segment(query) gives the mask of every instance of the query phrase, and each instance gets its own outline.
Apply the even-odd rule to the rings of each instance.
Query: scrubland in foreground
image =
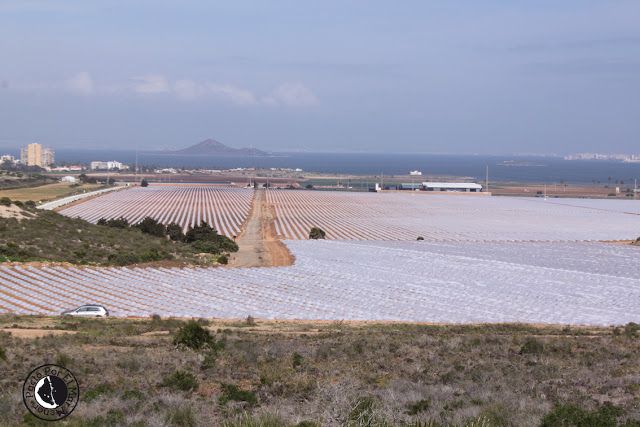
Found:
[[[499,426],[640,425],[640,340],[636,324],[615,328],[536,327],[521,325],[436,326],[409,324],[315,322],[205,321],[192,322],[190,332],[199,331],[198,323],[211,333],[211,338],[204,337],[197,351],[175,343],[175,337],[186,322],[173,319],[128,319],[86,320],[5,315],[0,318],[0,328],[14,328],[0,334],[2,376],[0,380],[0,407],[5,425],[38,424],[27,412],[20,399],[22,382],[30,370],[46,362],[64,365],[76,375],[81,387],[81,399],[74,413],[60,424],[77,426],[120,425],[171,425],[180,426],[213,425],[239,426],[320,425]],[[39,334],[33,329],[64,330],[76,332],[40,338],[27,338]],[[198,334],[190,333],[183,342],[198,344]]]

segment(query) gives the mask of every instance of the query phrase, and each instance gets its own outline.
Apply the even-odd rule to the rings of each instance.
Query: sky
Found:
[[[0,147],[17,147],[33,141],[57,148],[171,149],[184,147],[210,137],[234,147],[250,146],[270,151],[375,152],[487,154],[563,154],[583,151],[640,153],[640,2],[636,0],[386,1],[199,1],[125,0],[120,1],[0,0]]]

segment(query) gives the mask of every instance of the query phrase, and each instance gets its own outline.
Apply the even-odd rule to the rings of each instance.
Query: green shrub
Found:
[[[202,327],[198,322],[191,320],[178,330],[174,338],[174,344],[178,346],[185,347],[195,350],[199,350],[206,346],[210,346],[214,344],[214,340],[209,331]]]
[[[429,409],[431,404],[429,399],[422,399],[418,401],[407,405],[407,413],[410,415],[416,415],[420,413]]]
[[[106,416],[100,415],[94,418],[87,420],[83,420],[82,425],[88,427],[116,427],[120,426],[125,425],[125,416],[123,412],[119,410],[112,409],[107,412]]]
[[[164,378],[162,382],[158,385],[161,387],[165,387],[170,388],[175,390],[186,391],[193,391],[198,387],[198,383],[197,379],[194,374],[187,371],[180,370],[176,370],[174,373]]]
[[[55,362],[56,365],[64,367],[69,367],[73,361],[73,359],[69,356],[63,353],[58,353]]]
[[[296,369],[302,366],[304,362],[304,360],[303,356],[296,352],[294,352],[292,356],[292,366],[295,370]]]
[[[168,425],[179,427],[194,427],[197,425],[196,421],[196,417],[191,407],[189,406],[183,406],[181,407],[175,408],[169,411],[167,417],[167,421]]]
[[[7,361],[7,358],[6,351],[3,346],[2,348],[0,345],[0,360],[5,361]]]
[[[314,240],[321,239],[325,239],[326,235],[325,231],[317,227],[312,227],[309,234],[309,239],[316,239]]]
[[[166,233],[171,240],[174,241],[182,241],[186,238],[185,237],[182,227],[179,224],[175,223],[171,223],[166,226]]]
[[[2,197],[1,199],[0,197],[0,205],[7,206],[11,206],[12,203],[10,198],[6,197]]]
[[[638,336],[638,332],[640,331],[640,325],[636,323],[632,322],[630,322],[625,325],[624,330],[624,335],[629,338],[633,338]]]
[[[221,427],[281,427],[290,425],[276,415],[264,414],[254,417],[246,413],[241,414],[233,419],[225,421],[221,423]],[[303,421],[303,422],[297,424],[296,427],[319,427],[319,425],[314,423],[304,424],[308,422]]]
[[[223,254],[217,257],[217,261],[219,264],[226,265],[228,264],[229,260],[228,256]]]
[[[90,402],[104,395],[109,394],[113,392],[113,388],[110,384],[106,383],[102,383],[84,392],[82,397],[83,401]]]
[[[122,399],[125,400],[141,400],[145,399],[145,393],[144,393],[139,390],[133,389],[129,389],[131,390],[125,390],[122,395]]]
[[[155,219],[151,217],[147,216],[138,223],[133,226],[146,234],[149,234],[158,237],[164,237],[166,234],[166,227]]]
[[[528,354],[539,355],[544,352],[544,347],[543,343],[536,339],[531,337],[529,337],[522,346],[520,350],[520,354]]]
[[[126,218],[122,217],[118,217],[120,218],[113,218],[109,219],[101,218],[97,221],[97,225],[107,226],[110,227],[123,229],[131,227],[130,226],[129,222]]]
[[[139,263],[141,260],[139,256],[133,253],[118,253],[109,255],[108,259],[110,263],[120,266],[122,266]]]
[[[347,419],[347,426],[373,426],[379,424],[376,419],[375,413],[376,401],[371,397],[361,397],[356,401],[351,409]]]
[[[615,427],[618,425],[617,420],[623,413],[622,409],[607,403],[593,411],[588,411],[578,406],[569,404],[565,405],[561,404],[555,406],[553,410],[544,416],[541,423],[541,427]]]
[[[219,401],[223,405],[230,401],[245,402],[250,405],[253,406],[257,404],[257,398],[254,392],[240,389],[235,384],[231,384],[221,383],[222,391]]]

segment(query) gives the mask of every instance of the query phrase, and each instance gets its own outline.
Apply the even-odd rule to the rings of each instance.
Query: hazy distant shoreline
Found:
[[[612,161],[575,161],[565,160],[560,157],[415,154],[394,153],[390,154],[276,152],[263,156],[212,156],[177,154],[147,151],[138,151],[138,163],[145,166],[214,169],[247,168],[288,168],[325,174],[383,175],[406,175],[409,171],[418,170],[428,175],[471,177],[482,182],[488,165],[491,181],[552,183],[564,181],[568,183],[589,184],[598,183],[615,185],[616,180],[633,185],[633,179],[640,178],[640,163],[624,163]],[[116,160],[133,165],[137,156],[135,150],[91,150],[57,149],[56,161],[69,163],[80,162],[85,163],[95,160]]]

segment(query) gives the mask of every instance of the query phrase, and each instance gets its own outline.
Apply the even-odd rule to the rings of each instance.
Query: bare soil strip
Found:
[[[272,206],[267,202],[264,189],[256,189],[251,212],[242,232],[237,240],[239,251],[231,256],[229,267],[268,267],[293,265],[294,258],[287,248],[276,236],[274,223],[275,217],[275,212]]]
[[[62,330],[50,329],[33,329],[11,328],[1,328],[0,332],[4,332],[9,333],[13,336],[19,338],[39,338],[47,336],[53,336],[71,334],[76,334],[77,331]]]

